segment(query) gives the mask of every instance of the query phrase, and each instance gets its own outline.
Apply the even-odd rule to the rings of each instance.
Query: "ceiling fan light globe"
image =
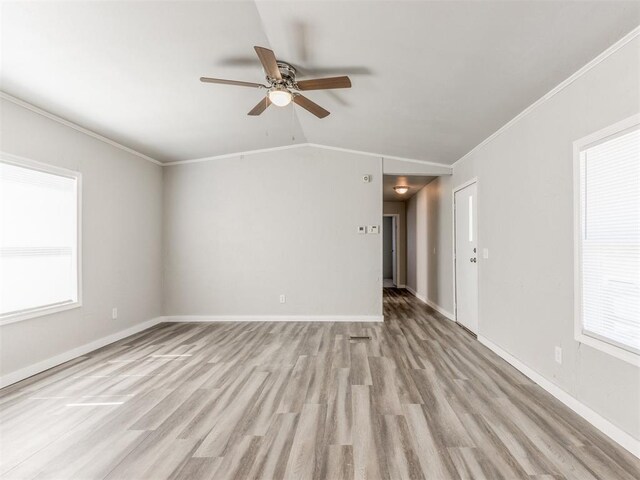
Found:
[[[268,95],[270,102],[279,107],[283,107],[289,104],[292,100],[292,95],[289,91],[285,90],[277,89],[279,90],[273,90],[269,91]]]

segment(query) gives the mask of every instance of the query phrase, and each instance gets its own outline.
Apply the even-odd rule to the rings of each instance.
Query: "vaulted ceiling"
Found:
[[[640,23],[640,3],[635,1],[551,1],[454,1],[377,1],[137,2],[2,2],[0,82],[3,91],[161,161],[184,160],[305,142],[450,164]],[[333,113],[322,121],[292,106],[269,109],[258,118],[245,115],[265,93],[259,90],[199,83],[200,75],[259,82],[265,77],[253,50],[254,44],[272,48],[278,57],[295,65],[303,78],[349,74],[354,87],[349,90],[307,92],[309,97]]]

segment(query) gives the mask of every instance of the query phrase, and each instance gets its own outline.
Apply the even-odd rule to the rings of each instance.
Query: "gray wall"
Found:
[[[382,235],[358,235],[357,225],[382,225],[382,166],[379,158],[305,147],[294,149],[169,167],[165,168],[164,225],[165,252],[164,291],[166,315],[242,316],[247,315],[335,315],[382,316],[381,281]],[[366,173],[373,176],[372,183],[363,183],[362,178]],[[279,294],[286,294],[286,304],[279,304]]]
[[[427,264],[429,247],[427,244],[427,221],[426,188],[425,186],[407,201],[406,213],[407,231],[407,288],[424,301],[426,297],[427,281]]]
[[[449,257],[452,242],[451,215],[452,188],[474,177],[478,178],[478,230],[479,250],[489,248],[489,258],[484,261],[479,254],[479,333],[635,438],[640,439],[640,372],[639,368],[574,340],[573,275],[573,199],[572,142],[639,112],[640,108],[640,39],[636,38],[529,113],[492,140],[455,165],[453,178],[440,177],[437,211],[441,252]],[[431,263],[429,278],[436,278],[440,285],[437,303],[452,302],[451,261]],[[563,348],[563,362],[560,366],[554,360],[554,346]]]
[[[428,300],[438,306],[452,317],[454,309],[452,291],[453,278],[452,263],[453,252],[452,237],[452,225],[453,211],[451,202],[442,197],[443,193],[451,182],[451,176],[440,176],[426,186],[427,216],[427,255],[428,259],[427,268],[427,290],[425,295]]]
[[[451,202],[442,198],[442,192],[448,188],[451,182],[451,176],[445,175],[436,178],[415,194],[407,203],[407,264],[409,273],[407,283],[408,288],[419,298],[439,306],[441,311],[453,318],[452,271],[452,213]]]
[[[0,374],[5,375],[38,363],[161,315],[161,244],[162,168],[154,164],[3,99],[0,105],[0,151],[81,172],[82,178],[82,306],[75,309],[5,325],[0,327]],[[111,320],[112,307],[118,307],[119,319]]]
[[[383,203],[383,214],[396,214],[398,219],[397,257],[398,265],[398,277],[397,281],[400,288],[406,285],[406,269],[407,265],[406,254],[406,207],[405,202],[400,202],[392,201]]]

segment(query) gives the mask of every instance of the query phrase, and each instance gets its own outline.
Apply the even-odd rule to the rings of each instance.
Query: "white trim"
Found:
[[[403,284],[400,284],[398,285],[394,288],[402,289],[406,289],[407,287],[407,286]]]
[[[573,142],[573,220],[574,274],[574,339],[580,343],[599,350],[633,365],[640,366],[640,355],[603,340],[584,333],[582,326],[582,272],[581,268],[582,250],[582,237],[580,204],[581,200],[580,167],[580,159],[582,151],[596,143],[640,125],[640,114],[636,114]]]
[[[72,302],[60,305],[31,309],[27,311],[3,316],[0,316],[0,326],[18,322],[24,320],[49,315],[76,308],[82,307],[83,292],[82,285],[82,255],[83,251],[82,244],[82,172],[72,170],[38,161],[5,152],[0,150],[0,161],[10,164],[69,178],[76,179],[76,213],[77,217],[76,222],[77,235],[76,242],[76,293],[77,299]]]
[[[448,311],[434,302],[428,299],[417,292],[412,288],[406,285],[405,288],[413,295],[421,301],[436,311],[455,323],[455,319],[452,313]]]
[[[478,177],[474,177],[469,180],[459,185],[453,189],[453,193],[455,194],[456,192],[461,190],[473,184],[478,182]]]
[[[110,145],[160,166],[163,164],[157,160],[150,157],[110,139],[56,115],[44,110],[29,103],[12,96],[0,90],[0,98],[4,99],[29,110],[73,129]]]
[[[421,160],[375,153],[325,145],[305,142],[288,145],[237,152],[194,159],[182,160],[168,162],[160,164],[163,166],[171,166],[194,163],[199,163],[218,160],[272,152],[301,148],[314,148],[321,149],[385,159],[402,161],[445,168],[451,171],[451,165]]]
[[[636,114],[622,120],[583,137],[580,139],[573,142],[574,152],[574,159],[575,161],[575,156],[579,151],[592,146],[592,144],[605,140],[608,137],[619,134],[640,124],[640,114]]]
[[[167,162],[162,164],[162,166],[172,166],[186,164],[199,163],[212,161],[231,158],[247,156],[257,154],[281,151],[309,146],[307,143],[299,143],[288,145],[259,149],[230,153],[194,159],[182,160]]]
[[[406,285],[406,290],[407,290],[413,295],[424,303],[426,303],[426,298],[420,294],[410,286],[408,285]]]
[[[2,326],[30,319],[46,316],[81,307],[82,303],[80,296],[78,301],[71,302],[59,305],[39,307],[11,314],[0,316],[0,326]],[[80,282],[78,288],[78,295],[80,295]]]
[[[163,317],[157,317],[150,320],[83,345],[55,356],[12,372],[6,374],[0,377],[0,389],[12,384],[79,357],[110,344],[154,326],[163,321]]]
[[[16,165],[43,171],[47,173],[73,178],[78,178],[82,175],[80,172],[39,161],[13,154],[0,150],[0,160]]]
[[[532,104],[526,108],[488,137],[477,145],[451,165],[453,168],[458,163],[469,157],[475,152],[490,142],[532,111],[553,97],[607,58],[613,54],[640,35],[640,26],[634,29],[604,51],[554,88]]]
[[[178,323],[189,322],[384,322],[384,315],[175,315],[173,316],[166,316],[161,320],[164,322]]]
[[[640,366],[640,355],[605,341],[583,333],[581,327],[580,322],[578,319],[574,324],[574,336],[575,340],[582,344],[587,345],[626,362],[636,366]]]
[[[441,163],[424,160],[388,155],[383,154],[357,150],[312,143],[305,143],[306,146],[348,153],[375,157],[384,159],[395,160],[434,166],[451,169],[452,165]]]
[[[488,339],[479,335],[477,340],[487,347],[507,362],[533,381],[599,430],[621,446],[640,459],[640,440],[636,439],[615,425],[562,389],[529,367]]]
[[[449,320],[455,322],[455,319],[453,314],[437,304],[433,302],[428,299],[425,299],[424,302],[429,306],[444,316]]]

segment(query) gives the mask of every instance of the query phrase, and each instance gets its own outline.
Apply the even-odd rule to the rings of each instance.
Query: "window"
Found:
[[[80,177],[78,173],[25,160],[7,159],[4,155],[0,161],[0,324],[7,323],[80,306],[79,283],[79,205]]]
[[[636,364],[640,363],[640,118],[634,117],[577,142],[575,146],[577,191],[576,232],[577,247],[576,268],[577,285],[576,306],[576,339]]]

